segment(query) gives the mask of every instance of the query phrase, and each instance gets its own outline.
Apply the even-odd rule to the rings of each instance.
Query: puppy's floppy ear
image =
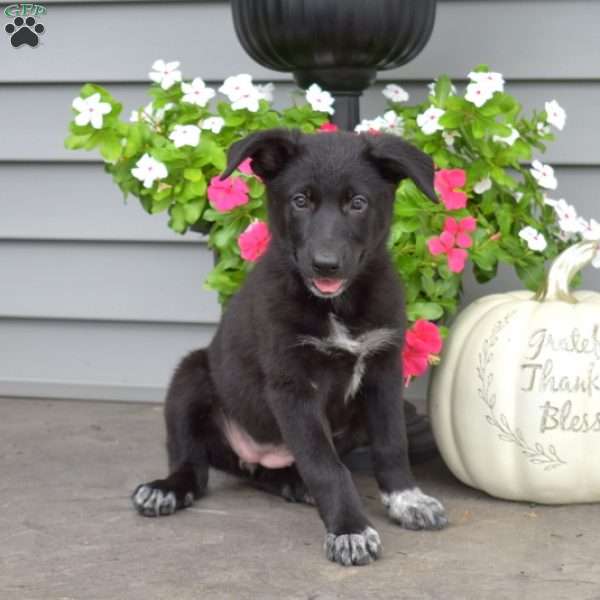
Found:
[[[434,189],[434,166],[432,158],[396,135],[386,134],[377,136],[365,136],[368,140],[368,156],[375,164],[383,176],[395,183],[399,183],[403,178],[409,178],[432,200],[437,202],[438,198]]]
[[[299,130],[293,130],[280,128],[261,131],[249,135],[231,146],[228,153],[228,162],[225,170],[221,175],[221,179],[228,177],[244,159],[251,158],[251,167],[254,173],[265,180],[272,178],[298,153],[300,134]]]

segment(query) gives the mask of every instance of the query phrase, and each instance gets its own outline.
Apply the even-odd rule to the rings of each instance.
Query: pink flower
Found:
[[[409,347],[405,347],[402,352],[403,374],[406,384],[408,384],[413,377],[419,376],[425,373],[428,367],[428,362],[427,355],[413,350]]]
[[[237,168],[241,173],[248,175],[254,175],[254,174],[251,167],[251,158],[246,158],[245,160],[241,162]]]
[[[405,343],[402,352],[402,359],[403,377],[407,386],[413,377],[419,376],[426,372],[429,364],[433,364],[439,361],[438,355],[442,348],[443,342],[438,328],[434,323],[421,319],[416,321],[411,329],[406,332]]]
[[[336,132],[339,130],[338,126],[334,124],[329,122],[325,122],[319,127],[317,131],[324,132]]]
[[[449,217],[445,220],[444,227],[444,231],[455,236],[455,240],[457,245],[463,248],[468,248],[472,246],[472,239],[468,234],[476,229],[476,221],[474,217],[466,217],[457,222],[455,218]]]
[[[256,261],[264,254],[269,244],[271,237],[267,224],[261,221],[256,221],[248,226],[240,235],[238,239],[238,243],[242,258],[248,261]]]
[[[462,272],[468,255],[466,250],[454,247],[456,240],[454,235],[448,231],[444,231],[439,237],[435,237],[427,241],[429,250],[433,256],[443,254],[447,254],[448,266],[451,271],[457,273]]]
[[[259,176],[254,173],[251,167],[251,163],[252,159],[251,158],[247,158],[238,165],[237,169],[242,173],[246,175],[252,176],[258,180],[258,181],[262,182],[262,180]]]
[[[222,181],[218,175],[212,178],[207,191],[209,201],[213,208],[219,212],[227,212],[238,206],[245,205],[248,201],[248,186],[242,178],[238,177],[229,177]]]
[[[467,196],[465,192],[459,191],[456,189],[464,186],[466,182],[466,172],[462,169],[443,169],[435,172],[434,185],[435,189],[439,194],[445,206],[448,210],[457,210],[465,207],[467,203]]]
[[[405,344],[416,351],[428,354],[439,354],[442,348],[442,338],[438,327],[433,323],[423,319],[419,319],[414,324],[412,328],[406,332]]]

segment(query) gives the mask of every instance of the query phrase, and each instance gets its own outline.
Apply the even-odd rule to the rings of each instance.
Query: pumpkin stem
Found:
[[[565,250],[556,258],[551,266],[545,282],[542,288],[535,294],[534,299],[541,302],[546,301],[563,301],[575,304],[577,301],[571,292],[570,287],[571,282],[575,275],[591,262],[600,248],[600,241],[583,241],[569,247]]]

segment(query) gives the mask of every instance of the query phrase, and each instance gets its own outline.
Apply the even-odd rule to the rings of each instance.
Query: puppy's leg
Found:
[[[268,469],[259,465],[250,468],[250,484],[268,493],[283,497],[288,502],[302,503],[314,505],[315,501],[310,494],[307,487],[301,478],[295,466],[278,469]]]
[[[159,516],[172,514],[177,510],[190,506],[194,500],[203,494],[207,486],[209,465],[209,451],[218,453],[219,435],[213,417],[213,410],[216,397],[210,376],[206,350],[198,350],[185,357],[173,376],[167,395],[165,406],[165,416],[167,431],[167,445],[169,464],[169,475],[164,479],[158,479],[138,486],[131,496],[133,505],[138,512],[145,516]],[[222,451],[226,458],[226,447]]]
[[[348,470],[341,462],[335,451],[321,412],[321,400],[310,386],[299,390],[284,384],[278,388],[269,388],[267,396],[270,407],[276,417],[284,442],[293,454],[301,477],[315,501],[326,528],[325,551],[328,559],[346,566],[367,564],[378,557],[381,551],[381,542],[378,534],[365,516],[358,494]]]
[[[407,529],[441,529],[448,523],[444,508],[438,500],[423,493],[415,483],[409,464],[406,431],[402,399],[402,388],[397,353],[390,353],[389,355],[377,357],[367,371],[364,381],[361,395],[366,414],[375,474],[381,493],[383,502],[391,519]]]

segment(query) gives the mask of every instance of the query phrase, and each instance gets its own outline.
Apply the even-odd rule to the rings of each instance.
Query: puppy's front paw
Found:
[[[136,488],[131,497],[132,503],[137,512],[145,516],[152,517],[163,516],[173,514],[176,510],[193,505],[193,493],[189,492],[181,494],[174,490],[169,490],[163,485],[161,480],[158,480],[147,484],[142,484]]]
[[[326,536],[324,547],[327,558],[332,561],[344,566],[359,565],[365,565],[375,560],[380,556],[382,549],[382,545],[379,535],[376,530],[371,527],[367,527],[361,534],[344,534],[336,535],[329,532]]]
[[[382,501],[391,519],[405,528],[413,530],[428,529],[440,529],[446,526],[448,521],[443,505],[436,499],[423,493],[417,486],[406,490],[382,494]]]

